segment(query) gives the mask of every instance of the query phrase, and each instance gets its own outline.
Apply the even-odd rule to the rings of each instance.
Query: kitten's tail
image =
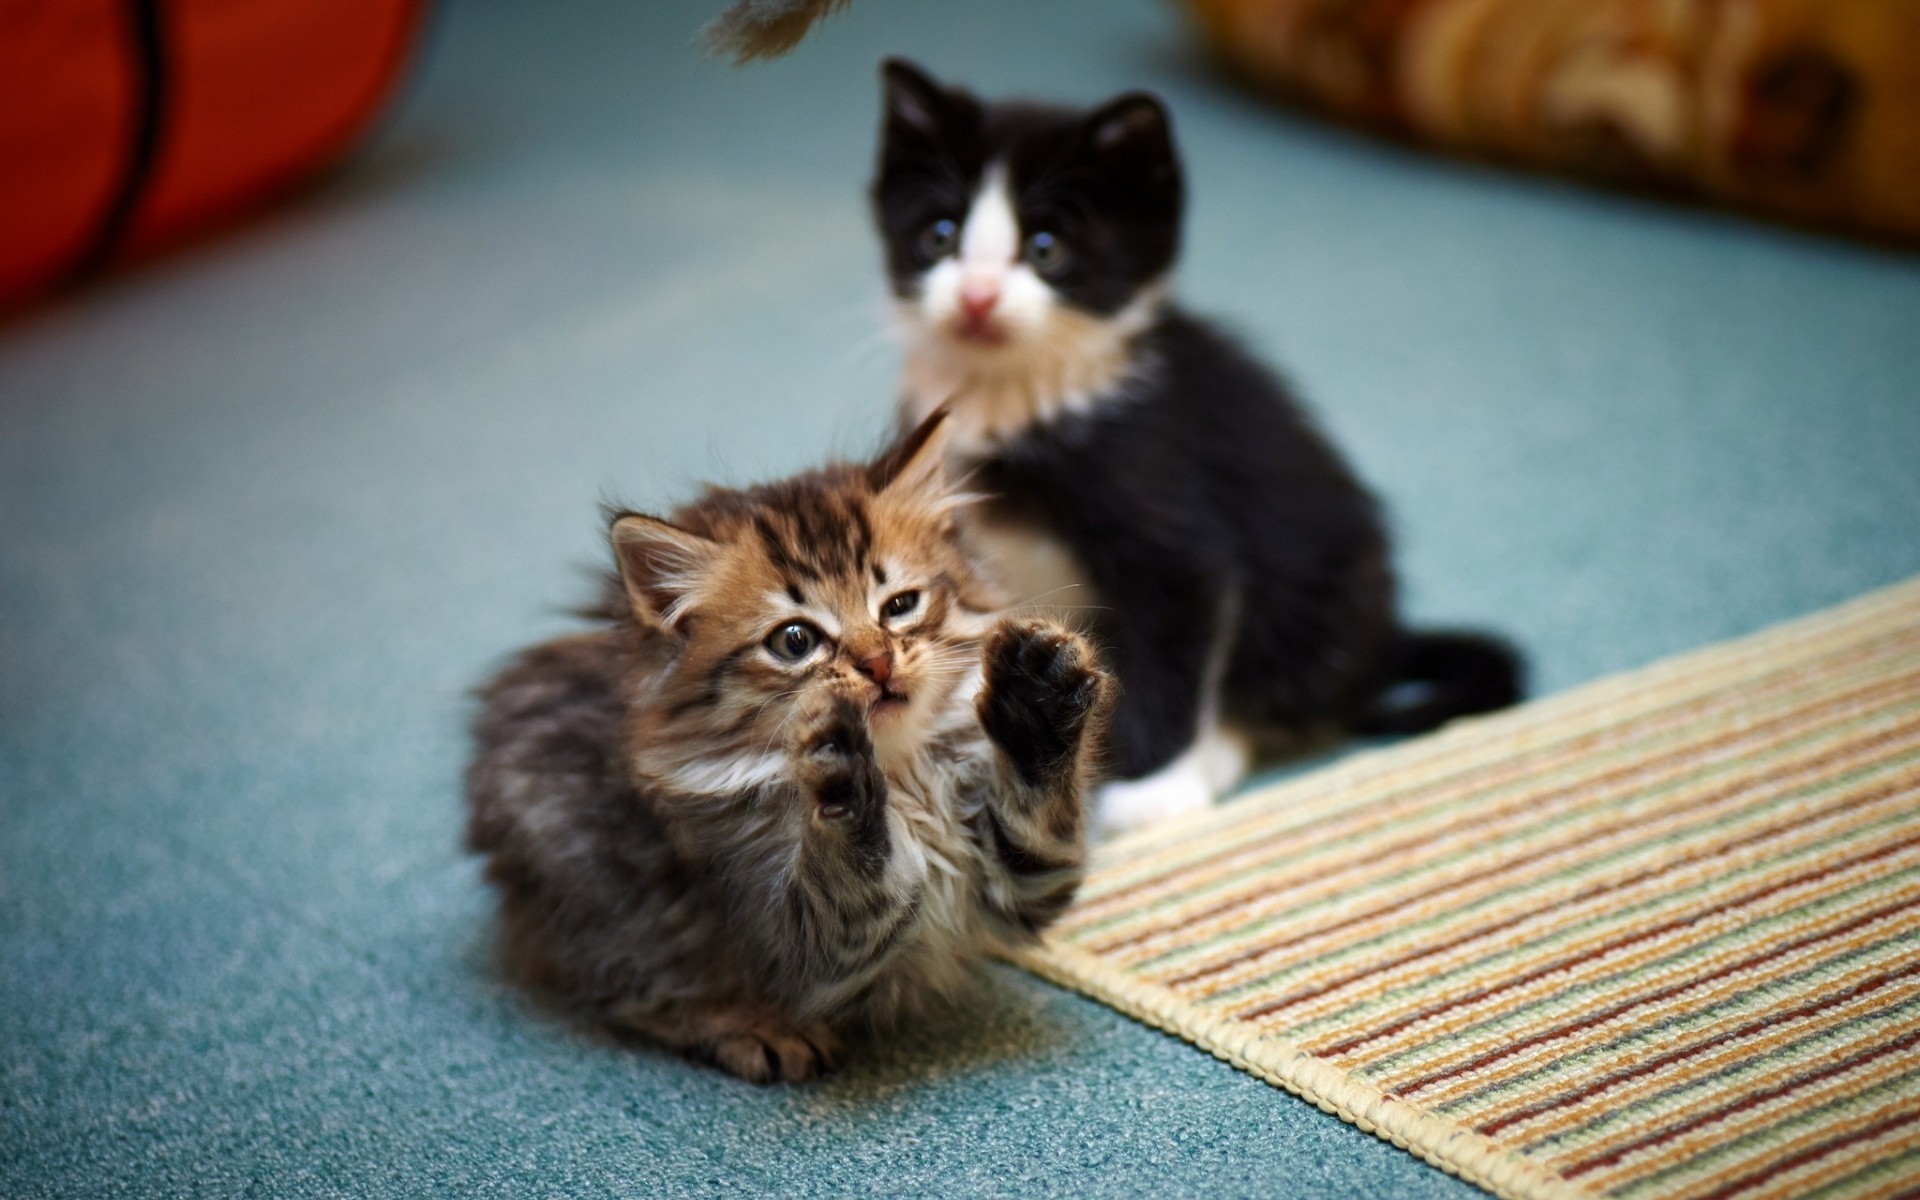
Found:
[[[1352,728],[1359,734],[1400,735],[1429,731],[1456,717],[1493,711],[1514,704],[1524,693],[1524,665],[1517,651],[1502,639],[1484,634],[1450,631],[1402,631],[1396,640],[1383,686],[1363,704]]]

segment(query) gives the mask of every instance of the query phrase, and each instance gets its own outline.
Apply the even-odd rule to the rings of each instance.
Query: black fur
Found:
[[[1070,548],[1098,591],[1101,635],[1123,690],[1110,729],[1109,767],[1119,778],[1138,778],[1164,766],[1193,740],[1211,653],[1220,659],[1223,711],[1256,726],[1295,729],[1332,721],[1363,732],[1416,733],[1456,716],[1511,705],[1522,693],[1520,660],[1504,642],[1475,634],[1411,634],[1399,626],[1388,536],[1379,505],[1277,377],[1217,330],[1168,303],[1129,347],[1135,369],[1118,396],[1036,426],[984,455],[973,484],[1011,515],[1047,528]],[[920,235],[933,220],[961,221],[989,166],[1002,163],[1023,235],[1043,229],[1066,241],[1071,267],[1049,283],[1067,304],[1097,316],[1115,314],[1166,274],[1177,256],[1183,203],[1182,174],[1166,111],[1150,95],[1129,94],[1091,110],[982,102],[963,90],[941,87],[909,64],[893,60],[882,69],[888,104],[873,198],[895,294],[911,298],[928,263]]]
[[[1386,673],[1389,685],[1372,696],[1353,721],[1357,733],[1388,735],[1416,733],[1432,728],[1458,714],[1492,711],[1516,703],[1524,691],[1520,660],[1508,644],[1483,634],[1448,631],[1417,631],[1400,635]]]

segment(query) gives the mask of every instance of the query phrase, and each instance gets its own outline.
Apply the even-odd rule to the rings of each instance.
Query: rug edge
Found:
[[[1590,1200],[1593,1193],[1520,1156],[1509,1153],[1473,1131],[1396,1100],[1283,1039],[1261,1037],[1208,1014],[1171,991],[1130,979],[1090,954],[1047,941],[1039,947],[1011,957],[1012,963],[1058,986],[1083,994],[1143,1023],[1180,1038],[1256,1078],[1287,1091],[1367,1133],[1377,1136],[1442,1170],[1506,1200]]]
[[[1008,956],[1012,963],[1052,983],[1087,996],[1145,1024],[1177,1036],[1263,1081],[1297,1095],[1334,1115],[1506,1200],[1571,1200],[1596,1194],[1466,1128],[1397,1100],[1287,1040],[1263,1036],[1207,1012],[1171,990],[1132,978],[1098,957],[1048,937],[1036,948]],[[1503,712],[1459,722],[1426,737],[1360,753],[1303,777],[1282,781],[1235,796],[1234,803],[1282,798],[1309,778],[1342,780],[1403,756],[1525,729],[1527,721],[1567,721],[1585,705],[1690,674],[1738,656],[1756,656],[1799,648],[1822,636],[1852,636],[1902,617],[1906,606],[1920,600],[1920,576],[1911,576],[1840,602],[1731,638],[1597,679]],[[1101,847],[1105,851],[1152,850],[1170,831],[1204,830],[1232,806],[1223,806],[1118,838]]]

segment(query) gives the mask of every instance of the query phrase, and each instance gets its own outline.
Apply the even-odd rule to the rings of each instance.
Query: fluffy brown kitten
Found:
[[[889,1019],[921,996],[954,988],[983,949],[1027,942],[1064,910],[1082,878],[1083,800],[1110,687],[1087,644],[1059,626],[990,615],[951,519],[964,500],[942,478],[944,415],[938,413],[872,466],[838,465],[752,490],[714,490],[666,520],[621,512],[610,527],[618,574],[598,630],[529,649],[483,689],[468,783],[470,848],[488,856],[487,875],[500,891],[503,955],[513,975],[553,996],[755,1081],[806,1079],[833,1066],[850,1025]]]

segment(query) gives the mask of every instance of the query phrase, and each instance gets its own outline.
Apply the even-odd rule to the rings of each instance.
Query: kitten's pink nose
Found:
[[[961,307],[969,322],[976,324],[984,322],[996,306],[1000,295],[998,285],[992,281],[970,280],[962,284],[959,297]]]
[[[891,652],[883,651],[858,662],[857,669],[877,684],[884,685],[890,680],[893,661]]]

